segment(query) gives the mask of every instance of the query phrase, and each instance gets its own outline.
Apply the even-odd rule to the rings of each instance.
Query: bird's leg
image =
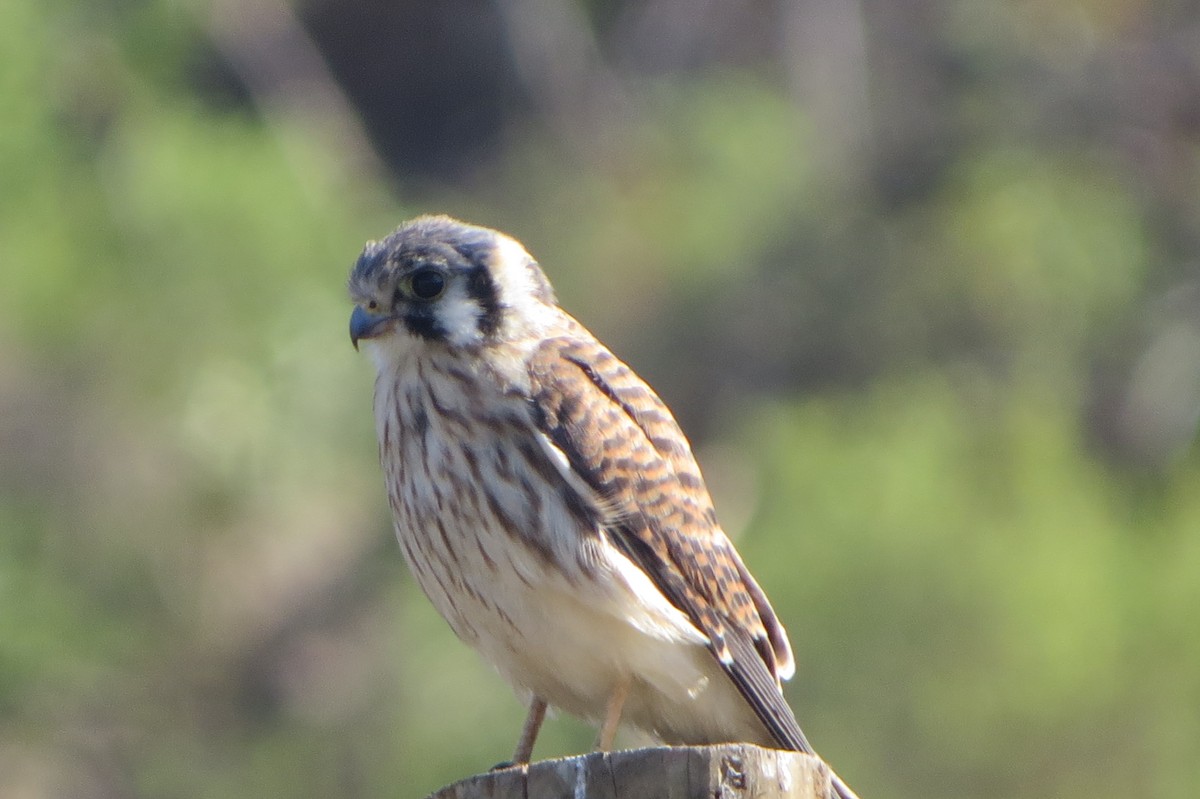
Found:
[[[610,751],[619,725],[624,704],[628,695],[630,684],[630,677],[627,675],[622,677],[614,687],[607,703],[604,722],[600,729],[595,748],[600,751]]]
[[[515,764],[526,764],[530,762],[534,744],[545,716],[547,706],[545,701],[534,694],[531,700],[529,708],[513,758]]]

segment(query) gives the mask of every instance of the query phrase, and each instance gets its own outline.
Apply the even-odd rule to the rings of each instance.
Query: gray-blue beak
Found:
[[[379,335],[386,324],[393,318],[389,315],[372,313],[361,306],[355,306],[350,319],[349,330],[352,343],[357,351],[359,339],[368,339]]]

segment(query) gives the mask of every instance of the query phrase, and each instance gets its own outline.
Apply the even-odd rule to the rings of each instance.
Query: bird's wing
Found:
[[[650,577],[656,587],[708,637],[710,650],[781,746],[812,752],[779,688],[779,677],[792,674],[792,656],[786,635],[766,598],[717,522],[715,512],[689,445],[666,405],[633,371],[588,335],[556,337],[541,343],[529,361],[531,400],[538,425],[603,505],[607,533],[618,548]]]

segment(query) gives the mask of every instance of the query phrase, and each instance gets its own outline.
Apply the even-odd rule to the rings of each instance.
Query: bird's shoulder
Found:
[[[680,512],[687,511],[674,525],[697,533],[719,531],[713,506],[687,439],[666,404],[642,378],[576,322],[566,333],[543,340],[527,359],[530,394],[540,426],[572,459],[573,465],[608,496],[622,496],[629,500],[652,486],[671,491]],[[643,503],[650,497],[641,496],[636,498]]]

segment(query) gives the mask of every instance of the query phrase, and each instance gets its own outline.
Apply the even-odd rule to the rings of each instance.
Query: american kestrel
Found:
[[[513,761],[528,762],[547,704],[600,725],[598,747],[608,749],[621,721],[677,745],[740,742],[813,753],[780,689],[795,670],[789,640],[770,603],[723,531],[688,442],[665,404],[638,376],[556,303],[555,293],[539,265],[514,238],[443,216],[422,216],[403,225],[382,241],[368,242],[349,276],[351,340],[369,351],[377,370],[374,405],[380,457],[399,544],[420,586],[460,639],[475,648],[530,704]],[[844,799],[854,795],[835,775],[834,786]]]

